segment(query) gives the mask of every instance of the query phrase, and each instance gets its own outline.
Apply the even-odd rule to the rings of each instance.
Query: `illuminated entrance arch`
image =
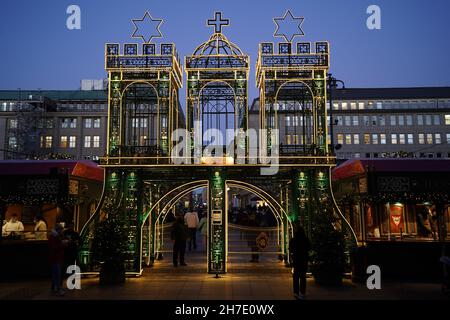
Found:
[[[183,82],[183,69],[174,44],[161,43],[158,49],[154,43],[144,42],[140,53],[136,44],[106,44],[105,63],[108,74],[108,135],[106,155],[99,160],[105,171],[104,191],[98,207],[82,231],[82,243],[79,261],[83,273],[97,273],[99,269],[92,259],[92,247],[94,230],[100,217],[107,216],[108,205],[114,202],[125,219],[128,235],[125,267],[128,274],[140,275],[145,265],[151,264],[158,252],[161,240],[157,232],[158,226],[173,205],[186,194],[198,188],[207,188],[208,227],[207,252],[207,272],[214,274],[225,273],[227,269],[228,187],[239,188],[255,194],[267,203],[279,223],[280,242],[284,259],[288,262],[289,242],[295,225],[302,224],[310,235],[313,231],[313,218],[319,215],[334,217],[333,226],[345,234],[349,243],[357,243],[353,231],[336,205],[331,186],[331,171],[337,160],[327,144],[327,74],[329,67],[329,46],[327,42],[306,43],[280,42],[275,49],[273,42],[260,43],[256,65],[256,82],[260,92],[258,146],[266,145],[271,154],[262,153],[255,157],[249,154],[248,84],[251,59],[222,33],[222,14],[215,13],[216,20],[208,21],[216,28],[210,38],[198,46],[191,55],[185,58],[184,69],[186,77],[186,117],[177,99]],[[232,151],[243,156],[238,158],[210,155],[214,161],[197,161],[198,151],[190,138],[186,139],[187,161],[182,164],[175,164],[172,147],[177,138],[172,136],[172,130],[185,129],[188,136],[202,135],[210,127],[217,129],[235,129],[239,137],[234,140]],[[290,123],[298,127],[290,135],[299,135],[292,143],[279,146],[271,138],[278,129],[280,135],[289,115]],[[207,121],[204,127],[195,126],[197,120]],[[273,169],[267,177],[267,168]]]

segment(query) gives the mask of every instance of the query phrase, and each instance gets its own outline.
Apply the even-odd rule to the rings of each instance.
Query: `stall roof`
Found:
[[[103,181],[104,176],[102,168],[98,166],[95,162],[89,161],[61,160],[4,160],[0,162],[0,175],[44,175],[49,174],[56,168],[57,172],[68,172],[70,175],[87,179],[99,181]]]
[[[334,169],[332,173],[332,180],[339,180],[355,176],[366,173],[368,168],[373,171],[382,172],[450,172],[450,159],[375,159],[359,160],[353,159],[355,160],[349,160]]]

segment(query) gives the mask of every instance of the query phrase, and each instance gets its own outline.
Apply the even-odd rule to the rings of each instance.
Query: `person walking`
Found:
[[[308,267],[309,256],[309,252],[311,249],[311,244],[302,226],[298,226],[298,228],[295,233],[289,244],[289,248],[292,259],[293,269],[293,285],[294,297],[297,299],[302,300],[305,298],[306,290],[306,274]]]
[[[187,236],[188,230],[187,232],[187,227],[184,223],[184,220],[182,216],[178,216],[173,226],[171,233],[171,238],[173,242],[173,266],[178,268],[178,258],[181,266],[187,266],[185,262],[185,253]]]
[[[189,250],[190,252],[193,246],[194,251],[197,248],[196,237],[197,228],[199,224],[199,219],[197,213],[191,208],[185,215],[184,219],[189,231],[189,240],[188,244]]]
[[[203,245],[206,251],[207,249],[207,235],[208,225],[206,213],[205,212],[199,222],[198,229],[199,230],[201,235],[202,235]]]
[[[63,238],[63,228],[61,224],[57,223],[54,228],[51,232],[48,240],[49,256],[49,261],[51,268],[51,288],[53,293],[59,295],[64,295],[65,293],[62,287],[62,268],[64,261],[64,247],[66,242]]]
[[[73,222],[69,222],[66,229],[63,232],[63,239],[68,241],[64,251],[64,270],[68,270],[66,269],[71,265],[75,265],[77,260],[78,250],[81,243],[81,238],[78,232],[74,228]]]

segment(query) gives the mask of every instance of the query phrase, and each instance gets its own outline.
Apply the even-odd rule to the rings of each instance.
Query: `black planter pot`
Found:
[[[342,286],[343,282],[343,275],[342,271],[336,266],[328,265],[326,266],[322,266],[316,270],[313,274],[315,283],[322,286]]]
[[[106,262],[102,264],[100,271],[100,285],[117,285],[124,284],[126,279],[125,274],[125,268],[123,262],[112,261],[110,262]]]

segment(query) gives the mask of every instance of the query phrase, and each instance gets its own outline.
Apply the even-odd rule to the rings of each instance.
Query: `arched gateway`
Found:
[[[101,159],[101,164],[105,169],[104,191],[98,208],[82,231],[83,241],[79,262],[84,273],[97,272],[92,262],[92,243],[95,223],[104,216],[112,205],[118,207],[125,220],[128,235],[126,269],[128,274],[140,274],[144,265],[152,263],[159,250],[161,238],[157,231],[162,219],[182,196],[199,188],[207,188],[208,233],[207,272],[217,274],[227,272],[227,230],[228,226],[227,187],[239,188],[257,195],[266,202],[277,219],[281,252],[284,259],[288,259],[288,244],[295,224],[302,223],[309,233],[313,232],[313,217],[318,214],[336,215],[336,226],[353,238],[352,230],[336,205],[331,188],[330,173],[336,161],[327,143],[327,73],[329,66],[329,46],[327,42],[317,42],[313,51],[310,43],[279,43],[277,51],[273,43],[260,43],[256,66],[256,81],[260,90],[259,111],[259,127],[249,129],[248,106],[248,86],[250,59],[222,33],[222,27],[229,24],[217,11],[214,20],[208,20],[208,25],[215,25],[215,31],[209,39],[197,47],[192,55],[185,58],[186,87],[186,119],[179,105],[178,92],[182,85],[182,67],[173,44],[161,44],[158,52],[154,43],[145,42],[140,53],[136,44],[111,44],[106,45],[106,67],[109,83],[108,143],[106,156]],[[287,145],[280,143],[281,116],[295,122],[295,140]]]

